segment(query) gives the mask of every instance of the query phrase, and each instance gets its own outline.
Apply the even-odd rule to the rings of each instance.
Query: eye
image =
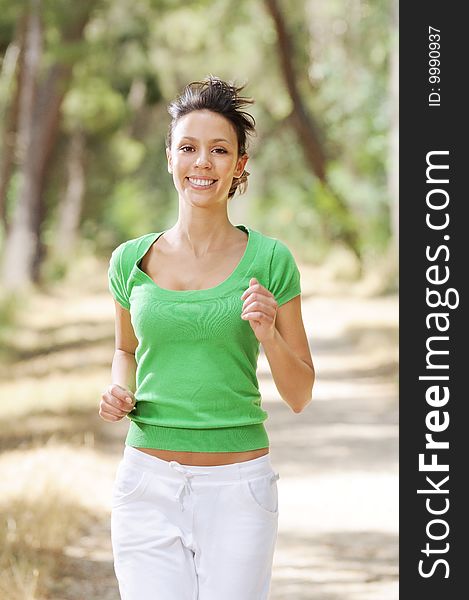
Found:
[[[223,148],[219,147],[221,148],[216,148],[213,150],[217,153],[227,154],[227,150]],[[193,149],[192,147],[188,145],[185,145],[181,147],[178,149],[184,152],[182,153],[186,153],[186,149],[192,150]]]

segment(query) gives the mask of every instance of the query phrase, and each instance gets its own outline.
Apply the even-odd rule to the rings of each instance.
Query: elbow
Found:
[[[293,412],[296,414],[298,414],[302,412],[311,401],[313,399],[309,399],[307,402],[300,406],[298,406],[292,407]]]
[[[121,354],[128,355],[134,357],[135,357],[135,351],[133,351],[129,349],[124,349],[116,345],[115,348],[115,353],[117,354]]]
[[[292,411],[296,414],[298,414],[302,412],[306,406],[308,406],[312,400],[312,392],[306,399],[302,401],[302,403],[298,405],[292,406]]]
[[[313,371],[313,375],[311,384],[308,389],[308,391],[305,398],[300,402],[298,404],[292,405],[292,409],[295,414],[298,414],[302,412],[306,406],[307,406],[311,403],[312,399],[312,392],[314,384],[315,378],[314,369]]]

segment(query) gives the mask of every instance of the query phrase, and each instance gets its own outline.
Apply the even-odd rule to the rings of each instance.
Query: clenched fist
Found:
[[[99,415],[104,421],[115,422],[120,420],[133,410],[136,402],[134,395],[131,391],[117,384],[111,384],[103,394],[99,407]]]
[[[244,302],[242,308],[241,318],[248,320],[253,331],[257,339],[262,343],[266,342],[272,339],[275,333],[275,326],[278,304],[274,296],[268,289],[261,285],[257,279],[252,277],[249,282],[249,286],[244,292],[241,297]]]

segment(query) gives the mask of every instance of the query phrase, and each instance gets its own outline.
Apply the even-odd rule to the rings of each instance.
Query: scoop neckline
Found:
[[[136,260],[133,269],[136,276],[153,286],[160,296],[173,299],[196,300],[220,296],[220,294],[230,290],[247,272],[252,263],[257,248],[255,232],[247,226],[243,224],[237,224],[237,228],[245,231],[248,235],[248,240],[243,255],[234,269],[221,283],[213,287],[194,290],[173,290],[159,286],[148,274],[141,270],[138,264],[154,242],[168,230],[164,230],[160,232],[147,234],[149,238]]]

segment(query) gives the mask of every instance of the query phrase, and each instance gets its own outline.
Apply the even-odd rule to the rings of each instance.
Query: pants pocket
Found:
[[[250,506],[265,515],[272,517],[277,517],[279,512],[278,503],[278,494],[277,481],[279,477],[279,473],[273,472],[262,476],[242,481],[242,488],[245,496]]]
[[[118,466],[112,494],[112,507],[121,506],[139,498],[144,492],[152,475],[148,471],[139,469],[132,465],[122,462]]]

